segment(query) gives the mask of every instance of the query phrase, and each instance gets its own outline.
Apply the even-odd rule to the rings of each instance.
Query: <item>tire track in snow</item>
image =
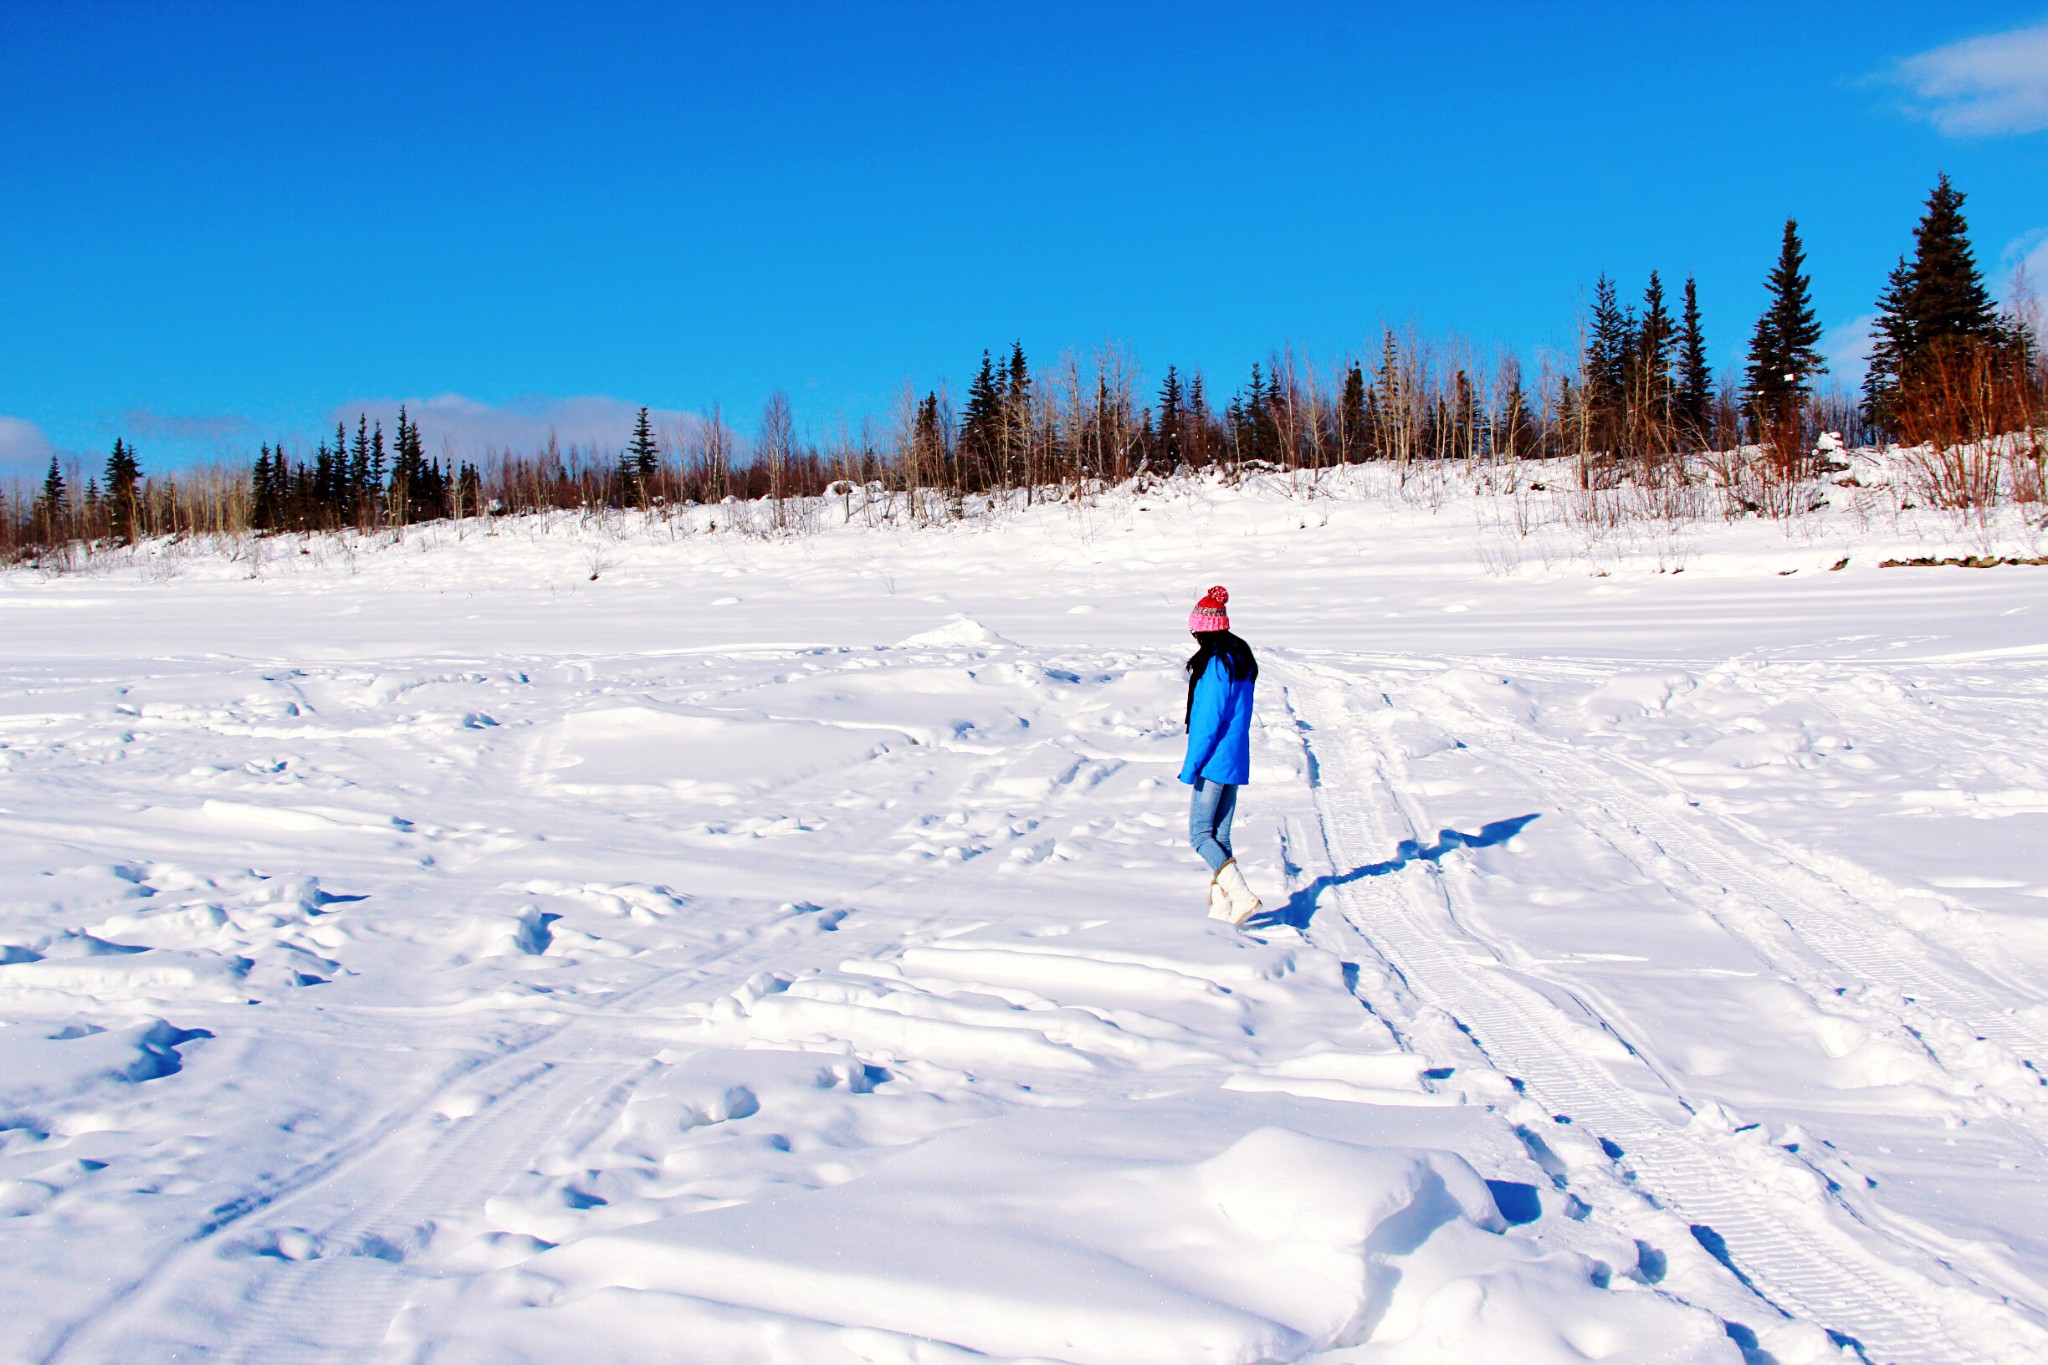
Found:
[[[1876,922],[1883,908],[1861,899],[1815,862],[1808,851],[1767,835],[1735,817],[1714,810],[1705,813],[1762,856],[1750,859],[1701,835],[1569,754],[1547,753],[1529,766],[1533,775],[1551,789],[1572,791],[1620,819],[1622,825],[1657,845],[1706,884],[1741,890],[1785,919],[1797,936],[1860,981],[1893,983],[1913,1004],[2010,1048],[2033,1064],[2048,1062],[2048,1033],[1996,1001],[1952,955],[1888,915]],[[1624,758],[1620,764],[1652,781],[1664,781],[1651,767]],[[1568,785],[1562,786],[1544,772],[1544,764],[1572,769]]]
[[[237,1244],[251,1249],[246,1265],[264,1262],[258,1283],[231,1308],[225,1337],[206,1344],[207,1355],[229,1361],[359,1361],[375,1356],[420,1274],[405,1265],[407,1246],[434,1216],[475,1209],[525,1167],[548,1135],[584,1115],[600,1126],[625,1102],[648,1057],[634,1035],[609,1043],[602,1027],[634,1010],[679,1002],[736,984],[786,950],[786,936],[770,926],[675,971],[662,973],[496,1054],[467,1060],[440,1073],[422,1109],[379,1115],[285,1183],[244,1195],[91,1313],[72,1325],[40,1357],[47,1365],[136,1359],[138,1331],[154,1353],[169,1345],[150,1332],[161,1304],[205,1297],[199,1288],[217,1279],[220,1254]],[[432,1106],[454,1087],[487,1092],[490,1102],[468,1118],[443,1123]],[[274,1248],[283,1235],[324,1253],[299,1261],[261,1249],[266,1231]]]
[[[1459,925],[1443,881],[1425,863],[1408,876],[1354,878],[1333,888],[1346,918],[1389,959],[1419,998],[1440,1005],[1460,1020],[1494,1064],[1513,1074],[1548,1107],[1614,1143],[1640,1189],[1719,1241],[1723,1260],[1770,1304],[1859,1343],[1870,1359],[1900,1363],[1965,1361],[1980,1358],[1976,1348],[1953,1335],[1936,1306],[1949,1288],[1936,1279],[1884,1261],[1823,1220],[1791,1207],[1692,1132],[1675,1126],[1596,1061],[1589,1060],[1557,1005],[1507,977]],[[1390,803],[1367,797],[1371,782],[1389,783],[1399,778],[1333,722],[1345,712],[1342,676],[1297,663],[1302,685],[1288,689],[1314,767],[1314,795],[1337,868],[1357,867],[1416,833]]]
[[[1569,748],[1468,707],[1454,707],[1432,698],[1436,719],[1468,734],[1483,733],[1487,760],[1523,779],[1546,802],[1572,814],[1644,875],[1714,922],[1830,1016],[1848,1009],[1924,1058],[1959,1088],[1983,1096],[1970,1120],[2048,1158],[2048,1088],[2034,1059],[2048,1057],[2048,1033],[2001,1004],[1979,983],[1998,974],[1977,969],[1856,894],[1808,852],[1724,813],[1695,806],[1664,808]],[[2038,1313],[2048,1306],[2048,1289],[1989,1246],[1959,1241],[1882,1204],[1859,1209],[1843,1203],[1842,1213],[1999,1295],[2009,1295]],[[1602,757],[1677,801],[1687,799],[1666,774],[1641,761],[1610,753]],[[1896,897],[1897,889],[1878,875],[1851,868]],[[1725,842],[1698,828],[1700,820],[1728,832]],[[1880,996],[1844,994],[1870,985],[1884,988]]]
[[[420,1172],[366,1198],[356,1182],[329,1181],[273,1212],[289,1212],[295,1224],[318,1227],[318,1254],[297,1261],[278,1256],[254,1292],[238,1305],[230,1337],[208,1351],[228,1362],[358,1362],[377,1353],[415,1281],[402,1262],[420,1231],[435,1215],[474,1206],[505,1185],[529,1160],[535,1135],[550,1134],[593,1109],[606,1116],[625,1101],[616,1068],[589,1061],[552,1061],[529,1057],[512,1090],[411,1161],[394,1161],[396,1142],[381,1145],[368,1159],[403,1172]]]
[[[1974,969],[1846,887],[1804,851],[1727,814],[1687,805],[1749,847],[1740,850],[1706,836],[1687,820],[1643,797],[1561,742],[1547,741],[1467,707],[1443,719],[1486,736],[1487,759],[1519,774],[1561,810],[1576,811],[1587,829],[1625,833],[1644,855],[1629,859],[1796,982],[1803,974],[1782,961],[1785,951],[1721,904],[1731,891],[1783,921],[1801,947],[1856,986],[1881,982],[1897,990],[1908,1007],[1894,1015],[1946,1073],[1973,1081],[1985,1068],[1961,1056],[1942,1033],[1997,1043],[2037,1069],[2048,1062],[2048,1031],[1999,1003],[1981,984]],[[2048,1085],[2040,1095],[2022,1094],[2012,1116],[2048,1156]],[[1674,801],[1685,798],[1663,773],[1635,759],[1608,754],[1610,761],[1660,788]],[[1833,990],[1808,984],[1808,994],[1831,1005]]]

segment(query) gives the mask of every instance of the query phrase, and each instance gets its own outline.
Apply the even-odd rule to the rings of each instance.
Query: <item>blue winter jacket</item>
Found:
[[[1253,710],[1255,680],[1232,678],[1223,658],[1211,658],[1195,686],[1188,724],[1188,748],[1179,781],[1191,784],[1199,777],[1223,784],[1244,784],[1249,778],[1249,734]]]

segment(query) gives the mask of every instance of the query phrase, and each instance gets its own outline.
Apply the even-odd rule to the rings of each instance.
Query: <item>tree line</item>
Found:
[[[331,448],[323,439],[311,460],[295,460],[282,446],[262,446],[251,474],[248,498],[250,526],[258,531],[364,529],[478,514],[483,509],[481,472],[471,463],[447,466],[426,456],[420,431],[401,404],[393,445],[388,457],[381,424],[360,413],[352,442],[344,424],[337,424]]]
[[[1969,242],[1962,194],[1942,175],[1878,300],[1872,359],[1859,401],[1816,387],[1826,368],[1798,222],[1785,222],[1741,376],[1713,373],[1694,277],[1687,275],[1674,303],[1657,271],[1628,303],[1608,274],[1598,277],[1574,352],[1528,365],[1512,351],[1485,357],[1466,345],[1384,327],[1372,352],[1323,368],[1288,350],[1258,362],[1218,405],[1204,376],[1169,364],[1155,390],[1143,391],[1136,361],[1118,346],[1034,369],[1020,343],[984,350],[961,405],[945,387],[904,390],[892,413],[809,441],[798,434],[785,395],[771,395],[751,436],[742,437],[716,409],[681,433],[656,433],[645,407],[621,447],[484,451],[476,462],[431,459],[404,407],[388,450],[380,421],[341,426],[308,457],[266,442],[246,475],[216,469],[144,479],[133,444],[118,438],[103,471],[81,490],[69,487],[55,458],[40,489],[0,496],[0,548],[14,556],[62,541],[123,541],[178,532],[374,529],[443,518],[567,508],[648,508],[763,500],[777,528],[790,501],[853,485],[907,493],[919,516],[959,515],[968,497],[1020,490],[1026,500],[1173,470],[1286,471],[1362,462],[1500,461],[1570,457],[1582,484],[1690,480],[1696,453],[1754,447],[1782,485],[1808,476],[1817,433],[1950,447],[2048,423],[2048,387],[2034,325],[2016,309],[1995,308]]]

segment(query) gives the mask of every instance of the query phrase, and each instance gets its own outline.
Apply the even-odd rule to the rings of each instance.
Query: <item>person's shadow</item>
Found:
[[[1539,817],[1537,812],[1488,823],[1473,835],[1450,829],[1441,829],[1432,845],[1424,846],[1414,839],[1402,840],[1391,858],[1338,873],[1326,874],[1296,889],[1285,904],[1255,917],[1246,927],[1285,925],[1304,932],[1319,907],[1320,898],[1326,890],[1365,878],[1392,874],[1417,861],[1435,863],[1447,853],[1460,848],[1486,848],[1505,843]]]

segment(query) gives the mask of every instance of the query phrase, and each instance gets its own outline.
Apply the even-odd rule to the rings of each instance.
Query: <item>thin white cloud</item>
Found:
[[[1863,315],[1826,329],[1821,345],[1829,377],[1840,384],[1853,389],[1860,388],[1866,372],[1873,344],[1873,330],[1877,314]]]
[[[2007,245],[1999,259],[2005,278],[1998,282],[2001,300],[2008,309],[2013,311],[2024,325],[2031,328],[2038,340],[2048,341],[2048,307],[2044,307],[2043,292],[2048,289],[2048,227],[2020,235]]]
[[[2000,255],[2000,267],[2009,278],[2016,271],[2023,271],[2034,289],[2038,291],[2048,287],[2048,226],[2020,235],[2007,244]]]
[[[564,453],[570,447],[619,449],[631,438],[640,405],[602,395],[524,398],[493,405],[453,393],[424,398],[370,399],[340,404],[328,415],[324,431],[329,434],[338,422],[353,434],[359,413],[383,425],[389,441],[402,402],[411,420],[419,426],[428,455],[472,459],[489,451],[529,453],[545,450],[552,438]],[[650,422],[670,450],[700,424],[697,415],[678,410],[650,408]]]
[[[54,449],[47,437],[35,423],[20,418],[0,416],[0,478],[39,478],[46,472]]]
[[[2048,128],[2048,20],[2034,25],[1960,41],[1908,58],[1898,65],[1894,76],[1911,90],[1916,102],[1912,112],[1931,121],[1938,130],[1952,136],[1983,136],[2024,133]]]
[[[221,452],[237,450],[253,436],[253,425],[248,418],[235,414],[169,414],[138,407],[121,414],[118,424],[135,438],[147,438],[212,449]]]

